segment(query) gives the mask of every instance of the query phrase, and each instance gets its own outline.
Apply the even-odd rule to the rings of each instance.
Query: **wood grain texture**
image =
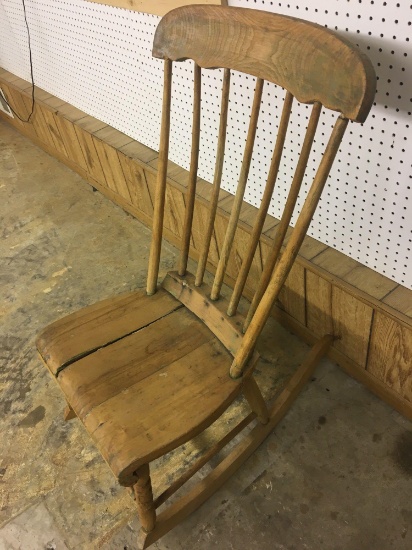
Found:
[[[269,410],[270,421],[265,424],[259,424],[254,427],[207,476],[194,486],[190,491],[159,514],[156,525],[152,532],[143,536],[140,540],[142,548],[146,548],[152,544],[195,510],[213,494],[246,461],[273,430],[284,416],[298,396],[301,390],[315,369],[320,359],[325,355],[333,340],[332,336],[326,336],[316,342],[305,360],[286,385]]]
[[[370,350],[367,367],[368,372],[372,374],[410,402],[412,402],[412,331],[402,327],[383,313],[377,312],[374,317],[372,328]]]
[[[124,198],[129,202],[131,202],[131,198],[129,190],[119,159],[116,149],[110,146],[94,136],[92,137],[95,148],[101,164],[106,182],[110,189]]]
[[[190,6],[174,10],[166,15],[159,24],[154,39],[153,56],[164,59],[181,60],[190,58],[203,68],[227,67],[272,82],[290,91],[300,102],[307,103],[319,102],[327,108],[340,112],[347,118],[363,122],[372,106],[376,84],[376,77],[371,61],[351,43],[324,27],[298,19],[272,13],[241,8],[208,6]]]
[[[151,307],[148,309],[149,297],[141,290],[115,297],[102,301],[82,309],[51,324],[41,332],[37,340],[37,348],[53,374],[69,363],[103,346],[137,330],[166,314],[180,307],[180,303],[164,291],[160,292],[156,298],[150,301]]]
[[[237,350],[243,335],[241,331],[244,319],[241,314],[237,314],[230,318],[226,317],[225,310],[228,303],[224,300],[216,302],[209,299],[210,289],[206,284],[199,288],[195,286],[195,279],[193,275],[189,273],[183,278],[179,276],[177,272],[169,272],[163,282],[162,287],[183,304],[200,319],[205,323],[205,324],[224,345],[229,352],[233,355]]]
[[[74,362],[59,373],[58,381],[68,401],[82,420],[89,412],[97,406],[123,392],[133,385],[139,383],[165,366],[180,359],[212,337],[210,331],[193,315],[182,307],[164,315],[137,331],[125,336],[108,346],[102,347],[91,354]]]
[[[412,290],[406,288],[399,285],[398,287],[397,287],[383,299],[384,303],[392,307],[406,316],[412,319]]]
[[[228,0],[158,0],[154,2],[151,0],[87,0],[89,1],[101,4],[109,5],[115,7],[162,16],[171,10],[183,5],[194,4],[226,5]]]
[[[333,333],[332,308],[332,285],[326,280],[307,270],[306,273],[306,311],[307,319],[306,326],[315,334]]]
[[[131,202],[136,207],[147,215],[151,217],[153,216],[153,202],[149,191],[145,172],[143,168],[119,150],[117,153],[126,181]]]
[[[121,484],[130,485],[133,481],[133,473],[139,466],[164,454],[188,440],[212,423],[227,407],[241,389],[241,383],[230,379],[228,372],[231,356],[210,332],[204,339],[204,343],[192,349],[180,359],[166,365],[159,359],[157,371],[96,407],[82,421]]]
[[[332,293],[332,312],[334,328],[334,333],[339,339],[334,342],[334,346],[353,360],[362,368],[366,367],[366,362],[372,319],[373,309],[342,290],[334,287]]]

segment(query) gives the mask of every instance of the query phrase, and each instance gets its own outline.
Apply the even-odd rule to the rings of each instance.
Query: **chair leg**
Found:
[[[76,418],[76,414],[69,404],[67,404],[66,408],[65,408],[63,416],[65,421],[68,421],[74,418]]]
[[[269,412],[266,405],[261,392],[252,374],[243,381],[243,391],[244,395],[248,402],[251,408],[256,414],[261,424],[267,424],[269,420]]]
[[[143,532],[148,533],[154,529],[156,521],[156,513],[153,500],[153,496],[150,475],[149,465],[145,464],[138,469],[136,473],[138,480],[133,487],[136,499],[136,505]]]

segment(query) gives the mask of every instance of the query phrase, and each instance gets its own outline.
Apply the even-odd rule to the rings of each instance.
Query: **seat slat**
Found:
[[[234,397],[241,389],[241,383],[230,379],[227,374],[231,359],[230,355],[219,341],[215,339],[205,343],[163,369],[162,376],[156,372],[148,377],[93,409],[82,421],[121,484],[128,485],[133,482],[133,472],[141,465],[166,453],[189,439],[212,423],[225,409]]]
[[[191,313],[182,307],[144,328],[70,365],[58,375],[58,381],[68,401],[78,417],[82,419],[95,407],[125,390],[132,385],[163,369],[167,365],[185,356],[189,352],[212,338],[210,331]]]
[[[37,340],[37,349],[51,372],[55,375],[62,369],[73,361],[90,353],[133,332],[138,330],[165,315],[181,307],[180,303],[168,293],[162,290],[154,298],[150,298],[143,290],[139,291],[120,295],[82,309],[51,324],[40,334]]]

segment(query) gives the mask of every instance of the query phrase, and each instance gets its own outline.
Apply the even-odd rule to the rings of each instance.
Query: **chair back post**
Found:
[[[245,333],[239,349],[230,368],[230,377],[235,378],[240,377],[252,353],[257,340],[269,316],[273,305],[287,277],[305,236],[315,211],[325,184],[348,123],[348,119],[340,116],[335,124],[322,159],[291,236],[271,278],[270,282]]]
[[[184,276],[186,272],[190,244],[195,198],[196,185],[198,166],[200,135],[201,109],[201,69],[195,62],[194,69],[194,87],[193,110],[191,157],[188,187],[186,194],[186,203],[184,224],[182,241],[178,272],[180,276]]]
[[[267,180],[257,218],[254,225],[247,253],[242,263],[229,304],[227,312],[228,316],[233,316],[236,312],[249,272],[257,247],[273,194],[277,178],[291,112],[293,100],[293,95],[287,91],[284,102],[278,133]]]
[[[249,126],[239,178],[235,198],[226,232],[225,237],[212,287],[211,296],[211,300],[217,300],[219,297],[229,258],[238,222],[249,172],[260,109],[264,81],[259,78],[256,81],[255,90],[250,119]]]
[[[280,253],[295,207],[307,165],[318,123],[322,107],[320,103],[316,102],[313,106],[311,116],[309,121],[297,166],[281,219],[277,229],[271,249],[265,264],[254,295],[245,320],[244,331],[246,330],[255,311],[269,283],[272,274]]]
[[[170,122],[171,95],[172,87],[172,60],[166,58],[164,62],[164,80],[161,127],[158,170],[155,197],[155,203],[152,232],[153,232],[149,260],[146,293],[151,296],[156,292],[159,269],[163,229],[164,210],[166,187],[167,170],[169,146]]]
[[[229,105],[230,77],[231,76],[230,69],[225,69],[223,79],[220,119],[215,167],[213,182],[213,188],[207,225],[203,248],[198,263],[196,275],[195,286],[199,286],[202,284],[206,267],[214,226],[223,170],[225,146],[227,129],[227,124]]]

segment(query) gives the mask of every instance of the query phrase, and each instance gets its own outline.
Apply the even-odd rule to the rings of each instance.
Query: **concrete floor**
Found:
[[[36,356],[34,338],[41,328],[55,319],[95,301],[144,284],[150,233],[144,226],[96,192],[79,177],[0,121],[0,190],[1,240],[0,280],[2,296],[0,430],[0,550],[76,549],[133,550],[138,526],[131,498],[125,489],[119,487],[77,420],[66,424],[62,419],[63,401],[59,390]],[[159,550],[211,549],[354,550],[411,550],[412,544],[412,425],[328,361],[323,361],[307,388],[279,426],[240,471],[196,513],[153,546]],[[274,389],[280,387],[306,351],[306,346],[272,322],[259,342],[264,358],[259,368]],[[161,270],[166,271],[173,263],[174,249],[167,246]]]

